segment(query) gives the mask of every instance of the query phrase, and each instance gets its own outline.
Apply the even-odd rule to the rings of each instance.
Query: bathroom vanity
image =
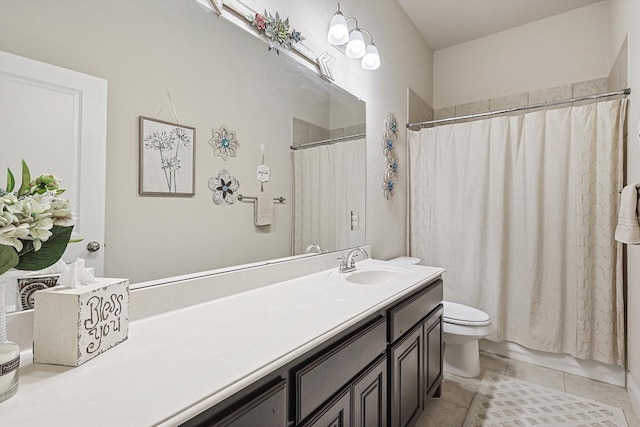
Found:
[[[441,318],[442,314],[442,269],[422,266],[392,267],[382,261],[368,260],[357,263],[356,272],[342,274],[333,268],[169,311],[131,322],[129,339],[78,368],[29,364],[28,355],[23,355],[19,392],[0,406],[0,419],[4,425],[36,425],[45,421],[47,425],[192,426],[206,425],[225,426],[407,426],[413,423],[424,407],[426,398],[439,395],[442,378]],[[259,269],[234,276],[239,286],[248,274],[265,274]],[[135,289],[131,294],[132,302],[137,298]]]

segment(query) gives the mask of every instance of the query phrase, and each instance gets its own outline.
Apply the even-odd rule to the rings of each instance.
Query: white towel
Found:
[[[272,224],[273,218],[274,201],[272,196],[257,196],[255,203],[255,213],[254,217],[256,226],[264,226]]]
[[[640,183],[625,186],[622,191],[617,227],[615,231],[615,239],[620,242],[628,244],[640,244],[640,207],[638,193],[640,187]]]

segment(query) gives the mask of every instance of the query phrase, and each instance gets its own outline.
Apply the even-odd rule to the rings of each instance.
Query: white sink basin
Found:
[[[407,279],[412,275],[412,271],[399,268],[385,267],[367,267],[363,268],[357,268],[354,272],[345,274],[345,279],[352,283],[362,285],[386,285],[396,283]]]

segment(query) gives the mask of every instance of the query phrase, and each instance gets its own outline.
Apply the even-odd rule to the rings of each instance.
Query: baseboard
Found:
[[[625,387],[626,373],[624,367],[608,365],[599,362],[580,360],[566,354],[557,354],[544,352],[528,349],[518,344],[510,342],[504,342],[498,343],[484,339],[479,341],[479,346],[481,350],[500,355],[512,359],[534,364],[540,366],[569,373],[575,375],[584,377],[618,386]],[[640,396],[640,392],[636,395]]]
[[[627,373],[627,392],[630,401],[633,407],[635,413],[640,419],[640,390],[633,377],[630,373]]]

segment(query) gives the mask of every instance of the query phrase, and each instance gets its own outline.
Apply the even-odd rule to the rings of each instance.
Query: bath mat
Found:
[[[622,409],[526,382],[487,371],[483,378],[466,417],[463,427],[491,427],[548,426],[621,427],[628,427],[624,414]]]

